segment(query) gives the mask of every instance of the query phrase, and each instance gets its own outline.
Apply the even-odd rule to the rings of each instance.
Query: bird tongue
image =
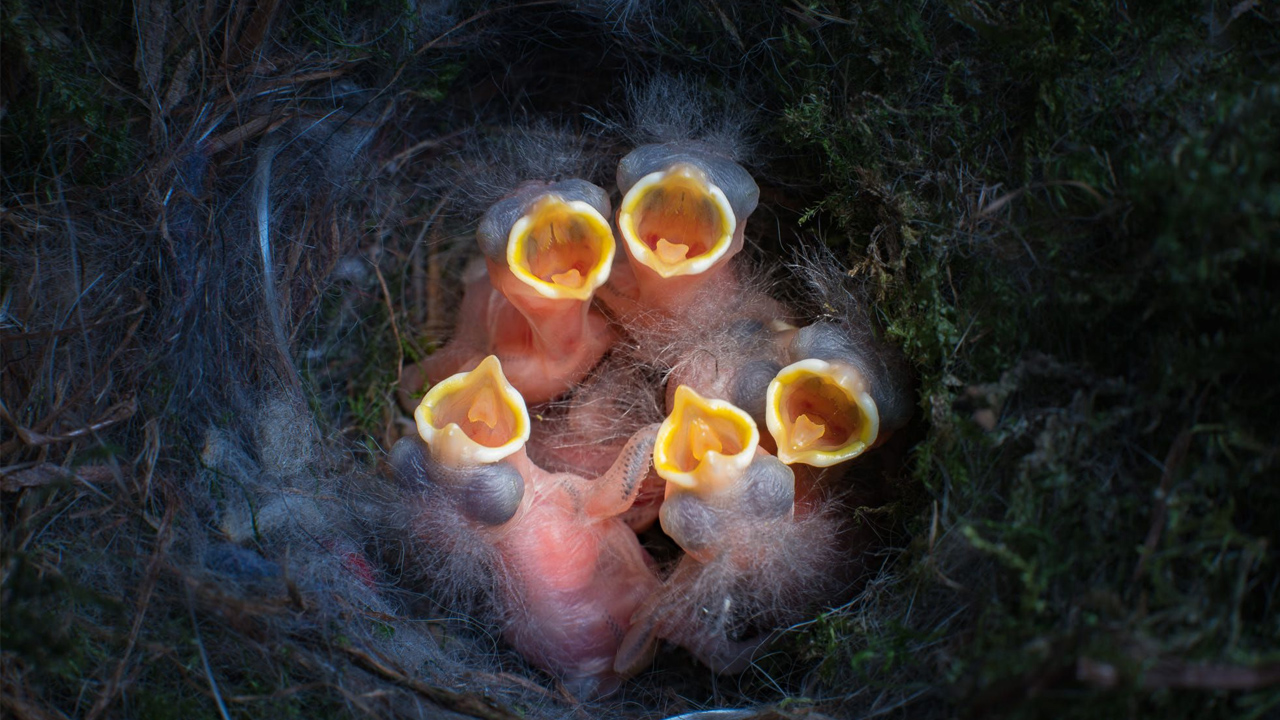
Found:
[[[498,413],[498,402],[495,392],[490,388],[484,388],[477,395],[468,411],[467,417],[469,421],[482,423],[491,429],[495,427],[499,418]]]
[[[824,436],[826,429],[824,425],[814,420],[807,414],[801,414],[794,422],[791,435],[791,443],[796,450],[804,450],[810,447]]]
[[[690,423],[689,434],[690,452],[695,460],[701,462],[709,451],[723,452],[723,445],[714,431],[706,421],[700,418],[696,418]]]
[[[580,288],[583,284],[584,280],[580,272],[575,268],[571,268],[563,273],[552,274],[550,279],[554,283],[561,286],[572,288]]]
[[[661,237],[656,243],[655,248],[655,252],[661,261],[668,264],[672,264],[683,261],[687,258],[690,249],[688,245],[677,243],[672,243]]]

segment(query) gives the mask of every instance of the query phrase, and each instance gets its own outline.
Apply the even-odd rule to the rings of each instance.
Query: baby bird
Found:
[[[627,254],[629,273],[620,269],[617,279],[602,298],[616,313],[631,315],[654,308],[664,315],[682,317],[698,304],[694,300],[715,291],[723,302],[723,292],[734,285],[729,263],[743,248],[746,219],[758,204],[759,188],[744,167],[699,141],[688,140],[639,146],[620,161],[616,180],[623,195],[616,221]]]
[[[759,424],[767,425],[769,433],[764,445],[786,463],[828,467],[849,460],[882,443],[893,432],[910,420],[909,387],[896,363],[884,356],[891,352],[872,343],[868,337],[860,341],[849,330],[830,322],[818,322],[799,329],[780,322],[769,328],[753,321],[742,321],[712,335],[670,374],[670,384],[691,386],[703,395],[724,399],[743,409]],[[675,389],[668,385],[668,408],[673,404]]]
[[[543,402],[564,393],[585,377],[616,339],[604,316],[590,307],[593,294],[609,277],[616,246],[609,222],[610,204],[606,191],[584,180],[572,179],[551,183],[528,181],[491,207],[480,220],[477,236],[487,274],[477,266],[467,272],[467,283],[454,340],[424,362],[425,375],[432,383],[476,365],[486,354],[501,358],[509,381],[531,403]]]
[[[790,364],[780,368],[768,384],[764,400],[766,424],[775,443],[779,459],[789,464],[799,463],[815,467],[830,467],[851,459],[880,444],[909,420],[911,413],[908,383],[887,349],[875,347],[867,336],[862,341],[832,322],[818,322],[790,333],[785,355]]]
[[[650,558],[618,516],[629,508],[648,469],[657,426],[649,426],[632,437],[606,474],[593,480],[565,473],[548,473],[530,462],[524,448],[530,432],[530,419],[523,399],[505,377],[499,359],[489,355],[472,371],[448,377],[429,390],[415,414],[421,438],[403,437],[392,449],[391,465],[411,495],[418,532],[429,546],[455,548],[457,553],[487,558],[505,639],[528,661],[555,674],[579,697],[596,697],[616,689],[623,675],[614,670],[614,659],[636,607],[659,587]],[[462,540],[442,535],[456,532],[465,536]]]
[[[685,352],[683,360],[673,368],[668,381],[668,407],[673,406],[676,388],[687,385],[705,396],[726,400],[745,411],[759,425],[768,429],[760,444],[795,470],[797,499],[802,513],[814,503],[818,486],[842,474],[842,465],[883,442],[910,419],[909,386],[893,353],[873,342],[868,332],[859,335],[851,327],[823,321],[798,329],[780,321],[768,326],[746,319],[704,337],[702,344]]]
[[[610,281],[597,296],[642,351],[641,361],[670,366],[662,357],[655,357],[673,336],[720,326],[727,315],[748,316],[767,322],[780,314],[780,308],[764,293],[742,281],[734,260],[743,248],[747,221],[758,205],[760,193],[757,183],[739,161],[747,152],[746,129],[750,123],[740,98],[725,98],[690,78],[659,75],[629,91],[629,121],[623,131],[635,148],[620,160],[615,174],[621,197],[615,221],[627,263],[618,262]]]
[[[534,462],[545,469],[596,477],[608,470],[632,435],[647,425],[657,425],[665,416],[660,380],[656,374],[636,364],[622,353],[615,352],[610,354],[563,400],[541,406],[527,449]],[[666,483],[651,470],[639,489],[634,505],[620,518],[635,531],[642,532],[655,523]]]
[[[834,528],[822,514],[797,519],[794,510],[794,481],[791,469],[758,446],[759,430],[746,413],[724,401],[706,399],[685,385],[675,392],[675,408],[659,429],[654,449],[654,465],[668,484],[659,517],[663,530],[687,553],[659,591],[651,596],[632,618],[632,626],[620,648],[615,666],[619,672],[633,671],[649,657],[658,639],[667,639],[682,646],[717,673],[735,673],[744,670],[775,629],[795,621],[816,602],[831,598],[836,565]]]

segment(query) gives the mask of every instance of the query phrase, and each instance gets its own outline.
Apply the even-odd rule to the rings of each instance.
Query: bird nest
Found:
[[[1280,341],[1274,318],[1278,182],[1276,11],[1251,3],[1209,8],[1210,27],[1097,2],[1030,13],[1002,4],[830,7],[811,4],[240,2],[13,2],[4,3],[0,281],[0,519],[3,538],[0,706],[16,717],[663,717],[708,710],[706,717],[946,717],[961,713],[1263,717],[1280,703],[1275,619],[1276,389],[1265,357]],[[795,614],[748,666],[722,676],[671,646],[608,697],[587,699],[513,650],[495,607],[490,558],[469,542],[422,542],[386,462],[395,442],[418,434],[411,412],[421,396],[420,363],[447,351],[476,254],[480,217],[526,180],[588,179],[620,202],[616,163],[639,145],[676,136],[721,149],[759,184],[759,206],[746,225],[737,277],[807,324],[855,328],[897,368],[907,425],[845,466],[847,493],[824,497],[856,573]],[[559,456],[662,419],[666,375],[687,370],[688,332],[659,322],[620,338],[579,391],[531,405],[533,422],[556,428]],[[574,403],[605,401],[620,412],[602,427],[568,422]],[[770,591],[779,565],[748,576],[746,593],[775,607],[795,597]],[[681,550],[654,531],[645,547],[669,567]],[[655,243],[651,250],[678,264],[680,249]]]

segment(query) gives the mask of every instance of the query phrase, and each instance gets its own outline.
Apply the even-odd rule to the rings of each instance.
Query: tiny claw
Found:
[[[658,614],[658,605],[663,599],[662,592],[656,592],[634,610],[629,629],[620,643],[615,657],[613,670],[623,677],[631,676],[643,670],[645,666],[651,663],[656,652],[661,630]]]

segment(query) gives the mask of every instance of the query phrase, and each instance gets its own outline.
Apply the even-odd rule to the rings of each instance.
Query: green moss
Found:
[[[821,3],[668,3],[669,16],[614,19],[636,33],[592,43],[608,73],[634,60],[694,74],[723,90],[742,80],[763,121],[759,174],[769,198],[792,193],[799,208],[775,208],[779,232],[760,241],[771,249],[799,236],[823,241],[866,289],[884,336],[901,348],[917,372],[919,411],[905,468],[891,474],[887,560],[856,601],[819,617],[789,638],[804,667],[780,652],[761,662],[766,672],[734,683],[753,698],[784,696],[780,707],[839,716],[865,713],[863,687],[914,716],[1113,717],[1267,717],[1280,708],[1280,691],[1187,690],[1152,681],[1164,663],[1252,666],[1280,661],[1280,613],[1275,604],[1280,486],[1276,484],[1280,267],[1280,60],[1274,7],[1182,1],[1140,7],[1107,1]],[[9,88],[0,128],[6,190],[54,201],[58,185],[100,184],[134,167],[141,106],[126,98],[134,49],[128,6],[109,0],[68,7],[4,0],[0,29]],[[418,56],[430,18],[401,0],[316,0],[282,10],[275,37],[300,57],[363,61],[346,76],[396,99],[406,138],[440,135],[494,116],[464,100],[508,91],[581,37],[584,19],[563,6],[486,14],[461,33],[524,34],[467,52],[441,44]],[[8,554],[0,645],[31,667],[30,682],[55,701],[82,696],[86,678],[109,677],[130,629],[130,603],[81,593],[72,578],[81,559],[135,578],[152,531],[138,526],[139,547],[118,558],[54,541],[27,557]],[[426,350],[402,303],[407,262],[381,264],[392,299],[370,278],[342,281],[319,300],[304,370],[314,410],[364,446],[370,466],[383,457],[382,435],[393,413],[397,362],[415,362]],[[245,646],[241,632],[209,624],[201,637],[234,715],[249,717],[340,717],[347,711],[336,689],[272,695],[315,679],[292,649]],[[163,587],[136,647],[171,650],[146,659],[122,708],[137,717],[216,717],[190,618],[174,587]],[[586,105],[607,109],[623,92],[617,77],[587,80],[581,86],[615,92],[564,103],[563,88],[528,83],[511,102],[578,117]],[[530,64],[506,86],[493,80],[500,47]],[[417,119],[413,111],[461,99],[461,112]],[[127,459],[135,453],[106,443],[83,459]],[[1114,672],[1110,688],[1080,675],[1090,662]],[[150,408],[161,407],[173,381],[152,377]],[[99,635],[69,621],[75,613],[99,620]],[[64,567],[61,578],[36,572],[34,560]],[[459,19],[495,7],[463,2]],[[335,627],[319,644],[351,644]]]
[[[1121,671],[1121,690],[1094,695],[1073,676],[1076,657],[1092,657],[1139,668],[1164,658],[1250,664],[1274,657],[1278,637],[1270,601],[1246,590],[1274,576],[1274,530],[1260,522],[1259,508],[1280,509],[1272,482],[1276,455],[1261,438],[1280,438],[1263,347],[1280,347],[1275,309],[1280,178],[1274,122],[1277,91],[1245,38],[1275,40],[1274,24],[1247,15],[1236,19],[1231,43],[1204,35],[1203,9],[1122,14],[1110,3],[1043,3],[904,8],[863,5],[854,22],[823,28],[822,40],[791,43],[802,54],[824,46],[834,63],[793,86],[781,133],[794,150],[816,154],[827,193],[806,216],[834,218],[855,265],[873,277],[885,326],[918,368],[929,431],[914,453],[914,474],[945,508],[935,527],[933,503],[902,520],[916,536],[941,526],[951,549],[914,544],[897,569],[922,582],[910,591],[946,584],[926,569],[945,559],[998,568],[989,578],[961,576],[951,603],[975,603],[968,629],[952,637],[948,692],[976,712],[1018,700],[1026,717],[1048,712],[1068,692],[1081,718],[1120,710],[1202,718],[1269,706],[1267,696],[1135,691],[1141,672]],[[902,658],[914,640],[894,627],[928,635],[928,626],[891,616],[855,630],[832,617],[812,631],[824,657],[845,657],[856,678],[871,658]],[[1194,427],[1185,459],[1172,465],[1170,493],[1160,497],[1161,463],[1179,432]],[[1135,571],[1153,521],[1161,534],[1140,572]],[[988,432],[971,419],[981,409],[999,423]],[[1031,700],[1027,688],[1039,684],[1052,699]],[[843,88],[830,77],[859,80]],[[1154,507],[1167,501],[1163,523]]]
[[[4,0],[0,21],[0,39],[6,71],[6,111],[0,115],[0,160],[5,168],[5,188],[10,192],[35,191],[49,178],[60,177],[65,186],[103,184],[135,167],[139,148],[129,117],[131,103],[120,91],[121,81],[110,73],[132,64],[118,62],[121,50],[132,51],[131,33],[129,4],[110,0],[70,5],[29,3],[24,0]],[[51,200],[48,189],[40,194],[39,201]]]

